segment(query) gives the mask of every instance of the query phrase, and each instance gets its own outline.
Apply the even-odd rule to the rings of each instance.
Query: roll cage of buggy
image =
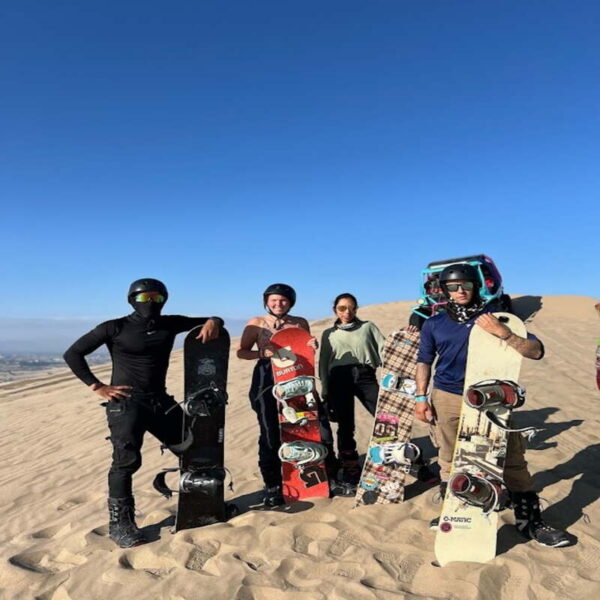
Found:
[[[425,320],[446,307],[447,299],[439,281],[439,277],[444,268],[450,265],[464,263],[469,264],[476,268],[480,279],[480,285],[479,292],[480,296],[487,304],[493,301],[498,302],[498,310],[510,312],[512,309],[510,297],[503,293],[502,278],[493,260],[486,255],[480,254],[430,262],[421,272],[420,296],[416,305],[412,307],[412,313]]]

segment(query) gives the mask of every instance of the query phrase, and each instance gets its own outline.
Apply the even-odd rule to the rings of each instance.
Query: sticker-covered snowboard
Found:
[[[416,361],[419,343],[419,333],[402,330],[390,334],[386,339],[383,350],[380,387],[373,430],[356,496],[356,505],[397,503],[403,501],[405,477],[412,464],[418,457],[419,449],[409,441],[413,422],[414,406]]]

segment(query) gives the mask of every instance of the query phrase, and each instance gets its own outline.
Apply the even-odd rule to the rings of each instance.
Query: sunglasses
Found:
[[[343,313],[348,312],[353,312],[357,310],[355,309],[357,308],[343,305],[341,306],[337,306],[335,310]]]
[[[450,292],[457,292],[460,287],[464,291],[472,291],[474,288],[474,282],[467,281],[463,283],[446,283],[445,285],[446,289]]]
[[[166,301],[163,295],[157,292],[143,292],[135,295],[134,300],[137,302],[144,303],[148,302],[163,303]]]

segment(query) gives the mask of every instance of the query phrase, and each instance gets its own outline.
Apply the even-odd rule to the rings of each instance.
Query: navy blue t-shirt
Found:
[[[437,355],[439,358],[436,366],[434,378],[434,387],[450,393],[462,395],[463,391],[467,356],[468,342],[471,329],[474,325],[475,319],[484,313],[497,312],[499,308],[489,305],[471,319],[463,323],[455,322],[444,312],[428,319],[424,322],[421,332],[417,362],[432,365]],[[528,333],[526,338],[539,341],[537,337],[532,334]],[[544,351],[542,344],[542,356]]]

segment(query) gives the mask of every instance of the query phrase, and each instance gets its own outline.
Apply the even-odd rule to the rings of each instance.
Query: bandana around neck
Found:
[[[485,302],[479,298],[467,306],[460,305],[453,300],[449,300],[446,306],[446,311],[451,318],[458,323],[462,323],[466,322],[483,309],[485,305]]]
[[[360,323],[359,319],[355,319],[351,322],[347,324],[342,324],[340,320],[338,319],[335,324],[336,329],[339,329],[347,331],[352,330],[358,327]]]

